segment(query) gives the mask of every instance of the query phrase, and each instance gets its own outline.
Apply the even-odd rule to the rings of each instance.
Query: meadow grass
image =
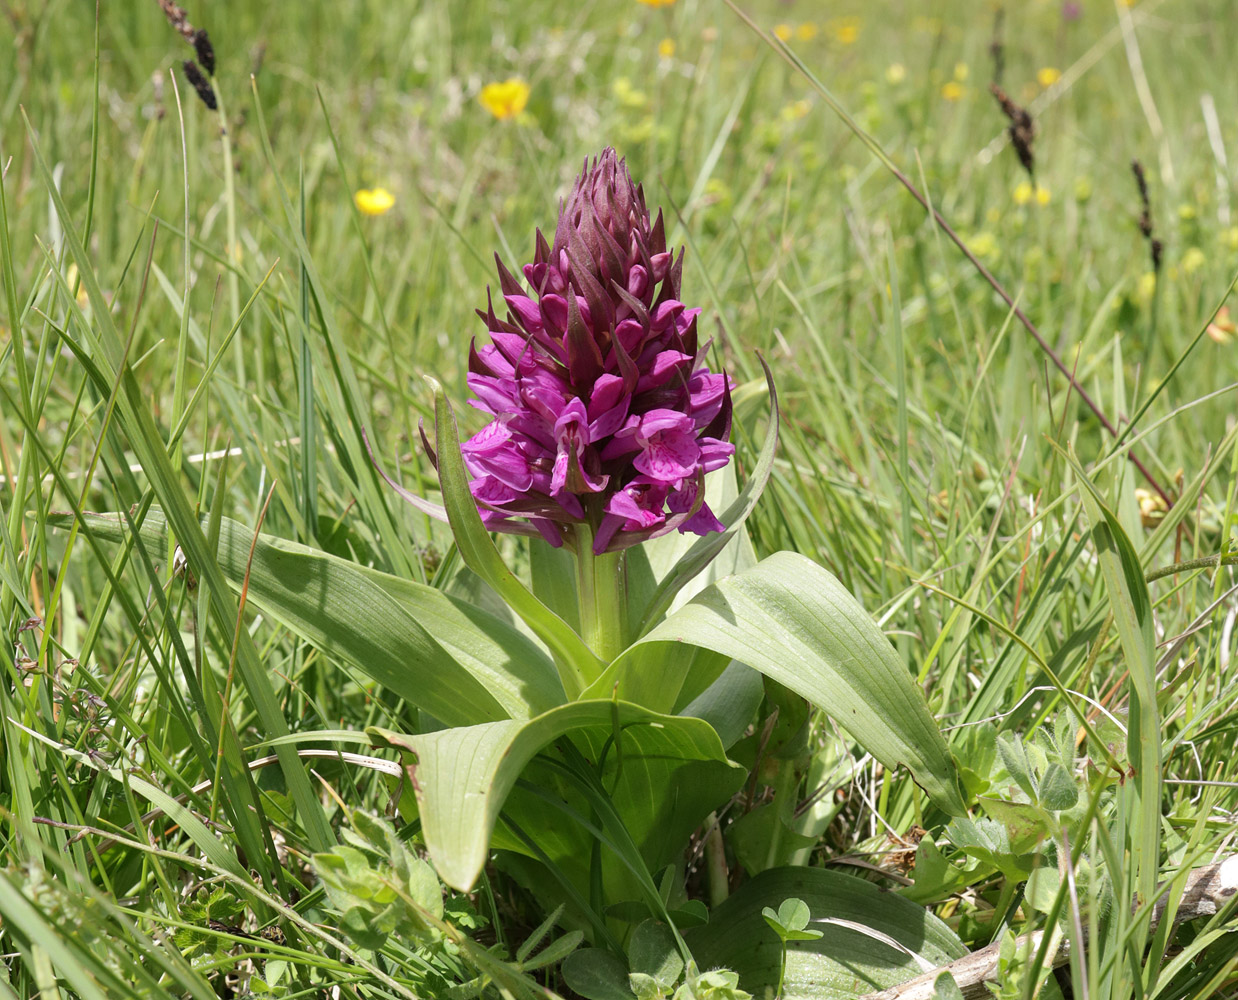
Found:
[[[771,363],[782,403],[781,444],[770,488],[747,525],[758,555],[792,548],[827,566],[876,618],[918,679],[974,791],[997,797],[994,734],[1102,726],[1123,760],[1133,651],[1080,494],[1083,468],[1149,574],[1196,560],[1149,583],[1160,661],[1153,662],[1164,785],[1143,818],[1118,808],[1082,848],[1093,871],[1109,862],[1117,898],[1232,849],[1235,810],[1234,529],[1238,519],[1238,335],[1216,313],[1237,271],[1235,24],[1225,5],[1198,0],[1086,3],[1075,21],[1053,0],[1007,5],[997,30],[990,5],[738,3],[766,38],[721,2],[685,0],[657,9],[630,2],[210,4],[188,9],[215,45],[217,113],[205,108],[178,68],[192,53],[153,3],[83,4],[4,5],[14,44],[0,69],[3,308],[0,312],[0,613],[6,644],[0,783],[0,996],[215,995],[251,959],[290,996],[338,985],[345,996],[433,995],[480,974],[510,992],[533,989],[528,973],[502,963],[542,919],[536,900],[501,878],[466,899],[433,960],[399,940],[368,954],[333,928],[304,857],[329,846],[349,810],[386,810],[391,790],[382,772],[321,759],[298,788],[244,761],[296,750],[286,733],[415,727],[415,710],[260,616],[241,614],[222,580],[177,576],[170,545],[116,547],[51,515],[71,509],[229,518],[415,580],[447,586],[458,567],[448,533],[399,500],[370,470],[363,429],[389,472],[418,492],[437,488],[417,426],[434,415],[422,375],[434,375],[458,404],[496,249],[509,265],[528,259],[584,159],[613,143],[667,217],[669,242],[687,247],[683,291],[734,379],[740,476],[754,464],[765,408],[758,351]],[[878,865],[913,845],[925,798],[906,776],[880,768],[817,714],[812,739],[846,764],[799,777],[800,812],[820,813],[812,863],[859,855]],[[1207,996],[1233,987],[1236,935],[1192,927],[1199,964],[1167,971],[1162,939],[1141,965],[1146,926],[1072,959],[1075,995]],[[1012,878],[935,903],[969,946],[1033,919]],[[1073,376],[1073,387],[990,285],[882,163],[894,163],[1015,300]],[[1000,38],[1003,88],[1036,116],[1034,185],[1019,164],[989,84]],[[524,79],[528,105],[500,120],[477,99],[484,84]],[[1134,159],[1145,168],[1159,272],[1140,228]],[[355,192],[383,187],[395,200],[381,215],[358,209]],[[1127,833],[1161,858],[1122,860]],[[76,830],[135,826],[109,845]],[[1121,447],[1080,397],[1081,388],[1123,437]],[[230,852],[210,856],[215,829]]]

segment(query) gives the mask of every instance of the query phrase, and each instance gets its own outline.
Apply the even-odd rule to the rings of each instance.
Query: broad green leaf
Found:
[[[622,960],[611,952],[598,948],[584,948],[576,951],[565,960],[561,968],[564,980],[573,991],[587,1000],[634,1000],[628,978],[628,968]]]
[[[226,517],[221,521],[216,560],[232,588],[239,590],[248,572],[247,602],[329,655],[343,659],[396,694],[448,724],[465,725],[505,718],[527,718],[563,702],[564,695],[555,669],[545,653],[520,631],[482,610],[425,585],[386,574],[291,541],[260,534],[250,563],[253,530]],[[120,542],[128,531],[118,514],[87,514],[83,516],[97,536]],[[162,538],[166,525],[161,511],[151,509],[141,530],[148,543]],[[70,517],[57,514],[48,522],[67,525]]]
[[[681,715],[704,719],[716,730],[724,746],[728,748],[741,738],[760,705],[764,692],[760,674],[746,665],[732,660],[722,674],[708,688],[677,711]]]
[[[470,490],[459,442],[454,412],[441,386],[428,378],[434,391],[436,423],[436,443],[440,486],[455,540],[465,563],[498,593],[554,654],[564,689],[571,698],[578,697],[585,687],[601,673],[602,664],[573,629],[560,617],[544,605],[506,566],[482,522]]]
[[[684,962],[678,950],[676,942],[667,925],[650,918],[639,924],[633,933],[627,947],[630,967],[632,971],[650,976],[663,989],[669,989],[677,982],[684,969]]]
[[[624,669],[630,656],[647,644],[658,643],[673,650],[676,643],[705,647],[747,664],[806,698],[837,721],[870,753],[890,769],[904,764],[937,805],[954,816],[965,812],[953,762],[923,696],[906,667],[870,616],[830,573],[800,554],[780,551],[747,570],[709,587],[616,660],[615,689],[622,699],[630,688],[643,687],[646,677],[634,677]],[[682,653],[668,652],[662,661],[671,664],[683,659]]]
[[[739,973],[741,987],[757,996],[778,983],[782,944],[762,913],[796,898],[811,912],[806,927],[823,932],[819,939],[789,943],[783,1000],[846,1000],[896,984],[921,973],[926,965],[941,966],[967,953],[958,938],[943,922],[923,908],[859,878],[824,869],[795,867],[768,870],[746,883],[713,912],[709,925],[688,930],[684,936],[700,967],[725,966]]]
[[[569,703],[528,721],[507,720],[419,735],[404,735],[377,728],[367,730],[374,740],[416,755],[415,791],[427,847],[442,880],[461,891],[471,888],[485,864],[492,830],[517,780],[534,756],[567,733],[581,742],[595,764],[603,752],[607,753],[602,778],[614,805],[651,870],[661,866],[669,843],[681,850],[683,837],[713,808],[726,801],[743,780],[743,768],[728,762],[716,733],[702,720],[657,714],[631,703],[598,700]],[[529,816],[541,848],[580,884],[588,885],[588,844],[562,815],[548,823],[546,804],[527,792],[521,796],[520,814]]]

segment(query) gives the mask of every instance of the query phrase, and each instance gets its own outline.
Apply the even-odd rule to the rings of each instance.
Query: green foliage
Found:
[[[357,946],[373,951],[381,949],[389,935],[395,934],[408,943],[424,942],[433,938],[433,929],[423,915],[441,918],[444,912],[441,887],[433,868],[425,861],[416,857],[399,839],[390,825],[364,812],[355,812],[351,818],[351,828],[344,831],[345,843],[313,856],[312,861],[330,902],[340,915],[340,928]]]

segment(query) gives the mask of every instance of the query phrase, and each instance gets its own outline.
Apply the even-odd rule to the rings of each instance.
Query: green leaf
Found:
[[[465,563],[493,588],[554,654],[564,688],[570,698],[574,698],[601,673],[603,665],[569,624],[543,604],[506,566],[483,524],[471,493],[460,447],[454,412],[441,386],[432,379],[428,379],[434,392],[436,421],[436,443],[440,486],[455,540]]]
[[[561,961],[575,951],[583,940],[584,936],[582,931],[576,930],[568,932],[554,941],[532,958],[521,963],[521,969],[526,972],[553,965]]]
[[[971,882],[983,877],[983,873],[966,872],[950,863],[937,847],[932,837],[926,834],[918,844],[912,873],[914,885],[900,890],[900,895],[914,902],[926,905],[946,898]]]
[[[628,944],[629,965],[632,972],[645,974],[651,977],[661,989],[668,990],[676,983],[684,969],[684,962],[678,950],[677,944],[667,925],[653,918],[638,924]]]
[[[598,948],[583,948],[572,953],[563,963],[561,970],[564,980],[573,991],[588,1000],[633,1000],[633,994],[629,984],[628,969],[625,963],[612,953]]]
[[[1125,834],[1130,837],[1132,880],[1139,903],[1150,903],[1155,893],[1159,870],[1161,790],[1161,734],[1157,694],[1155,629],[1150,595],[1138,554],[1117,519],[1102,502],[1101,495],[1072,455],[1070,460],[1080,484],[1080,496],[1088,518],[1130,680],[1130,719],[1128,742],[1135,774],[1127,793],[1133,800]],[[1138,923],[1134,948],[1141,948],[1147,929],[1146,922]]]
[[[808,868],[770,869],[741,886],[725,903],[714,909],[709,926],[687,930],[685,938],[700,967],[723,966],[738,971],[740,986],[758,996],[777,985],[783,945],[763,915],[764,910],[798,898],[809,910],[811,924],[823,930],[819,939],[789,943],[783,998],[818,998],[848,1000],[871,991],[884,989],[921,973],[924,962],[941,966],[967,953],[951,929],[927,910],[861,879],[824,869]],[[846,921],[848,926],[829,922]]]
[[[624,697],[628,686],[647,686],[628,676],[624,668],[631,654],[650,643],[698,645],[746,663],[810,701],[848,730],[865,749],[890,769],[904,764],[939,807],[956,816],[965,811],[953,762],[921,692],[883,633],[859,604],[830,573],[800,554],[780,551],[749,569],[710,586],[616,660],[617,697]],[[679,653],[665,656],[671,663]]]
[[[366,730],[375,741],[411,752],[417,757],[415,789],[427,847],[442,880],[458,889],[469,890],[484,866],[491,834],[501,809],[522,771],[533,757],[558,738],[572,732],[599,756],[619,732],[622,745],[609,749],[605,779],[615,806],[652,869],[666,863],[665,853],[683,848],[681,839],[714,807],[728,798],[743,780],[743,769],[728,761],[715,731],[701,720],[659,714],[626,702],[600,700],[569,703],[527,721],[507,720],[419,735],[404,735],[377,728]],[[546,823],[546,804],[524,797],[537,831],[545,827],[544,850],[587,885],[588,852],[563,828],[566,822]]]
[[[801,899],[793,897],[785,900],[779,907],[777,916],[780,923],[783,928],[790,931],[801,931],[806,928],[811,915],[807,904]]]
[[[1032,767],[1028,759],[1026,747],[1018,734],[1003,733],[998,736],[997,745],[998,754],[1012,779],[1029,798],[1034,800],[1037,796]]]
[[[935,1000],[964,1000],[964,994],[949,971],[942,971],[934,982],[934,994]]]
[[[563,702],[564,694],[553,664],[537,645],[517,629],[489,613],[425,585],[386,574],[297,543],[259,534],[250,564],[253,531],[235,520],[222,518],[215,560],[233,588],[239,591],[249,571],[247,602],[330,656],[340,658],[448,725],[465,725],[504,718],[526,718]],[[121,542],[129,532],[120,514],[87,514],[82,519],[98,537]],[[148,544],[162,539],[166,524],[161,511],[151,508],[140,534]],[[48,522],[62,527],[71,524],[71,515],[53,515]]]
[[[1046,808],[1052,810],[1069,810],[1077,804],[1079,797],[1079,788],[1073,776],[1059,762],[1052,762],[1048,766],[1040,782],[1040,802]]]
[[[701,693],[676,712],[681,715],[703,719],[716,730],[725,748],[729,748],[742,737],[761,703],[764,693],[761,675],[746,665],[732,660],[720,676]]]

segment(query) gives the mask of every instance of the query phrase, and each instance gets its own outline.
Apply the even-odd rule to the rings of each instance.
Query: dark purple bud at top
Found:
[[[696,329],[697,309],[687,309],[679,298],[683,258],[668,252],[661,213],[652,221],[643,194],[610,147],[583,170],[562,207],[552,242],[537,232],[532,262],[514,272],[498,261],[499,286],[506,315],[496,315],[493,303],[480,313],[492,344],[470,348],[468,385],[474,394],[472,405],[495,418],[462,446],[471,488],[488,529],[528,533],[530,524],[555,546],[572,536],[571,524],[588,523],[597,553],[618,549],[673,530],[704,534],[725,529],[704,502],[704,474],[726,465],[735,449],[728,441],[731,418],[730,378],[707,367]]]

